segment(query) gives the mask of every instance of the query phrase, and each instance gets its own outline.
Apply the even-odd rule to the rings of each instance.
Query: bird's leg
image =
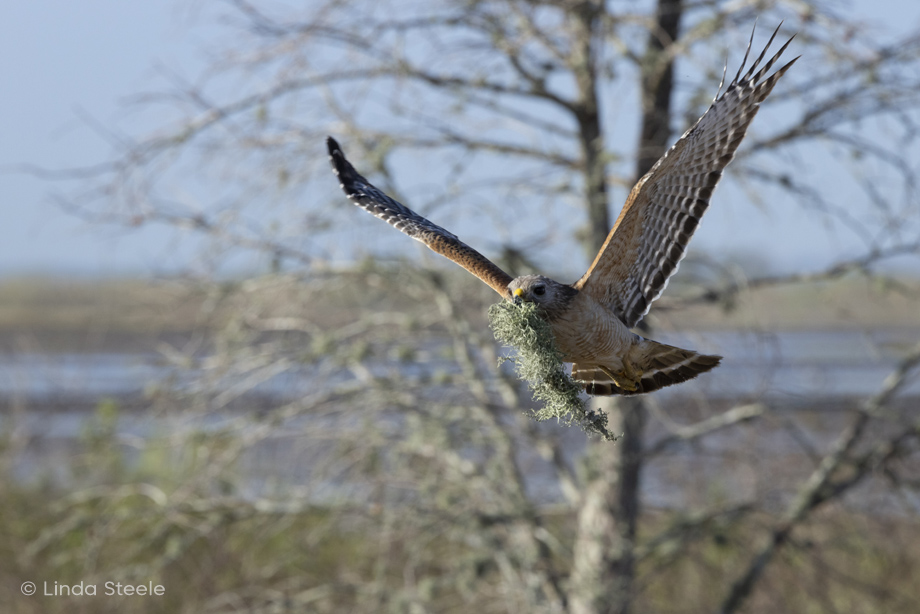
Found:
[[[636,370],[628,358],[624,356],[622,360],[623,367],[621,371],[616,372],[604,366],[599,366],[600,370],[610,377],[618,387],[628,392],[633,392],[637,389],[642,373]]]

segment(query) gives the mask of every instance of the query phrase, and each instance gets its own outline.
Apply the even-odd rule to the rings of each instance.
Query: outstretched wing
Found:
[[[779,29],[777,28],[764,50],[746,73],[742,75],[750,50],[750,42],[739,71],[724,93],[716,98],[708,110],[651,169],[633,188],[614,226],[590,268],[575,286],[611,308],[627,326],[634,327],[648,311],[652,302],[660,296],[684,255],[689,241],[709,203],[712,194],[726,166],[732,159],[761,102],[767,97],[778,80],[798,58],[793,59],[771,75],[766,76],[792,40],[788,41],[761,69],[757,70]]]
[[[483,281],[505,298],[511,299],[507,286],[513,278],[484,256],[461,241],[453,234],[414,212],[369,183],[347,160],[338,143],[331,137],[327,137],[327,145],[334,172],[340,180],[341,187],[349,199],[362,208],[387,222],[405,234],[423,243],[432,250],[455,262]]]

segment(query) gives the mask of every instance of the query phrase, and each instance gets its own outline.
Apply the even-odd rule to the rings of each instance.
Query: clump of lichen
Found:
[[[488,314],[491,328],[496,339],[503,344],[514,347],[517,351],[516,355],[500,358],[500,363],[511,360],[519,377],[527,381],[535,400],[543,403],[542,409],[534,411],[533,416],[538,420],[556,418],[568,423],[577,422],[588,432],[598,434],[609,440],[617,439],[607,429],[607,416],[603,412],[588,410],[581,394],[583,389],[566,373],[561,354],[557,348],[551,327],[539,314],[535,304],[526,302],[518,304],[506,301],[490,306]]]

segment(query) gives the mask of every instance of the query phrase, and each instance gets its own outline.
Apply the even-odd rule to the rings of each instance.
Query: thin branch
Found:
[[[660,439],[646,448],[642,454],[647,458],[651,458],[660,454],[677,445],[699,439],[727,428],[758,418],[767,411],[767,406],[761,402],[747,405],[738,406],[689,426],[674,426],[670,427],[674,432]]]
[[[856,467],[853,478],[834,484],[832,479],[837,470],[847,462],[848,456],[865,432],[870,419],[880,413],[900,390],[910,381],[909,375],[920,363],[920,346],[916,346],[886,379],[880,391],[866,402],[861,409],[857,410],[850,423],[804,484],[779,523],[770,533],[767,543],[751,559],[746,569],[730,588],[719,610],[720,614],[730,614],[738,611],[750,594],[775,554],[786,542],[795,528],[800,524],[819,506],[832,498],[836,498],[866,476],[873,467],[874,463],[865,463]],[[885,446],[895,445],[893,441]]]

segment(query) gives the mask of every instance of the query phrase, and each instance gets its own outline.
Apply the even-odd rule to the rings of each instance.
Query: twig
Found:
[[[751,560],[745,572],[732,585],[719,611],[723,614],[736,613],[749,595],[777,551],[789,538],[794,528],[803,522],[812,511],[828,500],[838,497],[865,476],[877,464],[865,462],[856,466],[856,473],[847,480],[835,484],[831,483],[832,476],[845,462],[848,455],[864,433],[871,418],[879,414],[903,386],[909,381],[908,376],[914,368],[920,364],[920,345],[918,345],[886,379],[880,391],[866,402],[856,413],[848,427],[844,430],[832,448],[805,483],[787,510],[778,526],[771,533],[767,542]]]

